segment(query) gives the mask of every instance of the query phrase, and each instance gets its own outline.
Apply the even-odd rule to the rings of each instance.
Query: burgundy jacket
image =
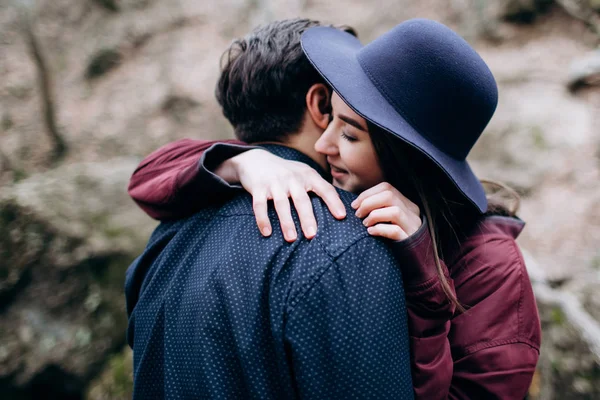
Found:
[[[524,399],[531,382],[538,358],[541,338],[540,323],[532,288],[521,253],[515,240],[525,225],[520,219],[496,216],[482,217],[461,242],[445,253],[443,266],[459,300],[468,311],[460,313],[448,302],[435,272],[431,237],[425,224],[407,240],[390,244],[401,262],[407,300],[411,341],[413,381],[416,399]],[[225,141],[230,145],[222,145],[209,141],[184,139],[165,146],[145,158],[131,177],[129,194],[147,214],[159,220],[184,217],[213,202],[221,202],[236,191],[211,172],[224,160],[247,149],[241,141]]]

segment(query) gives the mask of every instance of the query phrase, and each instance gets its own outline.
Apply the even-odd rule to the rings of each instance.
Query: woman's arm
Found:
[[[410,339],[413,382],[416,399],[450,399],[450,389],[453,384],[454,361],[452,355],[449,337],[452,318],[455,312],[455,305],[449,301],[436,272],[431,235],[430,235],[427,222],[425,219],[420,228],[408,239],[390,244],[403,274],[408,313],[408,320]],[[449,284],[450,290],[454,291],[454,283],[443,260],[439,261]]]
[[[182,139],[164,146],[147,156],[139,165],[130,179],[128,191],[133,200],[152,218],[161,220],[185,217],[202,208],[224,200],[236,189],[210,170],[215,167],[215,157],[218,166],[223,160],[252,148],[241,141],[229,140],[219,142],[202,140]],[[217,143],[229,144],[231,147],[211,148]],[[225,170],[220,172],[224,174],[232,172]],[[213,155],[208,152],[212,148]]]
[[[408,311],[408,320],[411,344],[412,368],[415,397],[423,399],[524,398],[532,378],[539,354],[540,336],[539,318],[530,282],[520,253],[513,238],[505,235],[489,236],[477,236],[465,244],[472,247],[451,266],[452,276],[444,262],[440,260],[452,292],[467,309],[466,313],[455,315],[455,306],[449,300],[436,273],[431,236],[425,220],[419,227],[414,219],[418,210],[394,189],[382,184],[361,195],[353,205],[373,235],[399,240],[391,244],[403,274]]]
[[[453,303],[449,302],[437,275],[431,238],[426,220],[422,220],[419,207],[408,199],[392,186],[384,182],[360,194],[352,205],[358,217],[363,218],[370,234],[393,240],[390,244],[402,273],[407,304],[411,352],[411,366],[415,397],[423,399],[447,399],[453,376],[453,361],[448,337],[451,324],[450,322],[455,310]],[[444,263],[440,260],[452,290],[454,290],[452,280]]]
[[[514,240],[507,238],[482,241],[451,267],[453,279],[447,274],[448,280],[458,299],[468,310],[464,313],[456,315],[454,306],[449,303],[438,278],[433,272],[431,253],[431,237],[424,225],[412,238],[395,244],[394,251],[403,272],[407,302],[412,356],[413,381],[416,398],[429,399],[470,399],[474,398],[499,399],[521,399],[525,397],[533,376],[539,355],[540,329],[538,314],[531,286],[524,265],[517,252]],[[448,270],[443,263],[443,270]]]
[[[345,208],[333,186],[322,178],[314,169],[303,163],[282,159],[262,149],[232,140],[221,142],[183,139],[162,147],[144,159],[132,176],[129,186],[129,194],[144,211],[154,218],[161,220],[185,217],[207,206],[222,203],[239,191],[242,187],[252,195],[257,224],[264,236],[270,236],[271,227],[267,212],[267,201],[273,200],[285,239],[293,242],[297,236],[288,198],[293,200],[305,236],[310,239],[316,235],[317,227],[308,192],[313,192],[323,199],[334,216],[341,219],[345,217]]]

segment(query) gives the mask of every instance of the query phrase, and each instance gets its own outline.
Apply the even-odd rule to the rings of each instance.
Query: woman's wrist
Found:
[[[239,155],[232,158],[228,159],[223,162],[215,169],[214,173],[225,181],[230,184],[239,184],[238,166],[235,161],[235,158],[239,157]]]
[[[230,184],[240,184],[242,173],[250,168],[251,168],[252,161],[256,155],[262,152],[269,154],[265,150],[259,149],[251,149],[228,159],[219,165],[214,173]]]
[[[423,217],[422,224],[418,230],[406,239],[391,243],[391,247],[402,269],[406,287],[410,287],[422,284],[437,276],[434,254],[433,240],[430,234],[427,220]]]
[[[242,145],[217,142],[208,149],[203,155],[199,164],[199,168],[205,171],[224,184],[239,188],[241,167],[237,165],[240,157],[247,153],[258,148],[250,145]]]

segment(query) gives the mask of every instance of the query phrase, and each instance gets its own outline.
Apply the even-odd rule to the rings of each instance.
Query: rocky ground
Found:
[[[30,398],[42,393],[71,398],[109,399],[130,397],[131,355],[124,348],[125,315],[121,288],[124,269],[142,247],[154,224],[125,195],[126,180],[140,158],[163,144],[182,137],[215,138],[231,137],[231,131],[212,97],[221,53],[231,40],[261,22],[300,15],[354,26],[365,43],[404,19],[418,16],[437,19],[453,27],[475,46],[493,70],[500,86],[500,103],[496,115],[470,159],[478,175],[507,182],[523,194],[521,217],[529,223],[519,242],[537,266],[533,274],[542,288],[545,352],[531,393],[536,399],[594,398],[600,385],[599,360],[584,333],[600,320],[600,245],[600,94],[599,15],[593,9],[599,2],[592,0],[469,0],[379,1],[376,6],[367,1],[275,0],[174,1],[138,0],[0,0],[0,173],[0,398]],[[591,327],[564,310],[563,293],[570,296],[591,319]]]

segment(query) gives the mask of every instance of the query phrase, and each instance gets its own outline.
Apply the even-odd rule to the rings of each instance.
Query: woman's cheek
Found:
[[[384,181],[383,172],[379,164],[376,156],[374,152],[371,153],[373,154],[363,155],[362,162],[365,174],[364,177],[369,187],[374,186]]]

